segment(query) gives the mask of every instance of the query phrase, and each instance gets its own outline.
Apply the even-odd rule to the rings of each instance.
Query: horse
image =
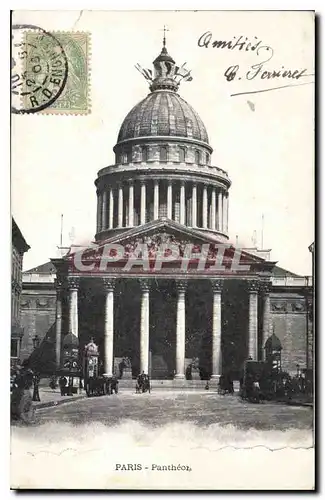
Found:
[[[138,376],[136,387],[136,393],[144,393],[148,391],[150,394],[150,381],[148,376],[143,374]]]
[[[107,394],[107,380],[105,377],[101,376],[99,377],[90,377],[87,379],[86,386],[86,392],[88,397],[93,396],[99,396]]]

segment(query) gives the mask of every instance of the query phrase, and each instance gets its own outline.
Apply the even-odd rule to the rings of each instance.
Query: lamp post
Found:
[[[40,377],[38,373],[34,373],[33,376],[33,395],[32,400],[35,401],[40,401],[39,391],[39,387]],[[32,338],[34,350],[38,348],[40,345],[41,338],[40,340],[40,338],[37,334]]]
[[[33,345],[34,349],[38,348],[40,344],[40,339],[38,335],[35,335],[32,340],[33,341]]]

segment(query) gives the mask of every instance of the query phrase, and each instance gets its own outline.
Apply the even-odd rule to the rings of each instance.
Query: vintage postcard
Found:
[[[13,11],[11,59],[12,302],[11,357],[11,489],[151,490],[282,490],[311,491],[315,489],[314,416],[314,169],[315,17],[312,11],[42,11]]]

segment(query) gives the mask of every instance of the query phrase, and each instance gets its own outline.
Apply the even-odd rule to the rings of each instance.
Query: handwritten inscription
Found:
[[[256,37],[252,39],[242,36],[235,36],[230,40],[219,40],[213,39],[212,31],[207,31],[200,36],[198,40],[198,46],[203,48],[224,49],[234,51],[254,52],[260,61],[252,65],[248,68],[243,68],[238,64],[232,65],[227,68],[224,73],[224,77],[228,82],[245,79],[250,80],[287,80],[291,81],[298,80],[302,77],[307,76],[307,68],[287,68],[283,65],[279,68],[271,67],[269,63],[273,57],[274,51],[272,47]]]
[[[212,40],[212,32],[208,31],[201,35],[198,41],[198,46],[208,48],[210,47],[215,48],[234,50],[236,49],[240,51],[242,50],[249,51],[254,51],[260,47],[263,48],[272,48],[270,47],[261,45],[263,40],[259,40],[256,36],[254,37],[255,41],[254,42],[250,40],[246,37],[240,36],[234,36],[232,40]]]

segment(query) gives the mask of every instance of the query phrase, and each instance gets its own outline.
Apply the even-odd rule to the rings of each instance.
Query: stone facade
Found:
[[[23,329],[21,323],[20,307],[21,305],[22,281],[22,275],[23,255],[30,247],[26,242],[18,226],[12,217],[12,262],[11,283],[12,287],[11,298],[11,360],[13,364],[19,359],[21,348],[21,340],[23,336]]]
[[[51,263],[46,264],[30,270],[23,273],[23,287],[21,301],[21,322],[24,329],[24,333],[21,343],[20,359],[22,360],[29,357],[34,350],[35,337],[40,346],[46,340],[55,340],[56,296],[56,292],[54,284],[55,276],[55,269]]]
[[[275,334],[279,339],[282,345],[282,368],[292,374],[297,372],[297,364],[302,368],[313,368],[312,352],[313,336],[313,326],[307,306],[308,302],[308,298],[306,298],[306,291],[310,301],[311,293],[309,286],[305,290],[290,293],[289,289],[271,293],[271,305],[273,330]]]

